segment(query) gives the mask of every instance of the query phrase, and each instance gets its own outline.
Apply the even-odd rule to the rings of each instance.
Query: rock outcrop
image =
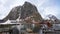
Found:
[[[20,15],[20,19],[25,19],[25,18],[33,15],[33,14],[37,16],[37,18],[41,20],[42,18],[40,14],[39,14],[37,9],[36,6],[28,2],[26,2],[22,5],[24,6],[19,6],[12,8],[12,9],[8,15],[3,19],[3,21],[7,21],[8,19],[11,20],[16,20]]]
[[[25,19],[27,17],[31,16],[36,15],[38,19],[42,20],[42,18],[37,9],[36,6],[28,2],[25,2],[21,8],[21,19]]]

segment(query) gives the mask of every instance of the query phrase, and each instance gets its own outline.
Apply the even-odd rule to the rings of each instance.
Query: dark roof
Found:
[[[0,23],[4,23],[5,21],[4,20],[0,20]]]

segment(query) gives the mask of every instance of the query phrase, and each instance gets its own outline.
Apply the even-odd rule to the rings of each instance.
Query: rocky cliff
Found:
[[[27,17],[34,15],[36,15],[38,19],[42,19],[42,18],[37,9],[36,6],[28,2],[25,2],[21,8],[21,19],[25,19]]]
[[[25,2],[22,6],[18,6],[13,8],[12,9],[8,15],[3,19],[3,21],[7,21],[8,19],[11,20],[16,20],[20,15],[20,19],[25,19],[25,18],[30,16],[34,14],[35,16],[36,14],[37,18],[41,20],[42,18],[40,14],[39,14],[37,9],[36,6],[28,2]]]

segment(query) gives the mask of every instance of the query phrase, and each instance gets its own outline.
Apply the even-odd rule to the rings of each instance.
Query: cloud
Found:
[[[38,8],[40,14],[41,12],[42,17],[45,18],[46,18],[46,16],[50,14],[54,15],[58,18],[60,18],[60,16],[57,15],[60,15],[60,10],[59,6],[60,8],[59,3],[60,2],[56,2],[59,0],[47,0],[45,1],[40,5],[39,6]],[[58,3],[58,5],[56,4]]]
[[[58,0],[0,0],[0,19],[2,19],[7,16],[11,9],[16,6],[21,5],[23,5],[25,1],[27,1],[35,5],[37,8],[39,12],[42,16],[44,18],[47,16],[45,15],[52,14],[53,14],[57,16],[57,18],[60,14],[59,10],[60,11],[59,5],[60,1],[59,3]],[[58,4],[57,5],[57,3],[58,3]],[[59,16],[59,18],[60,18],[60,17]]]
[[[58,13],[56,11],[58,10],[54,7],[46,7],[44,10],[46,15],[50,14],[54,14],[54,15]]]

